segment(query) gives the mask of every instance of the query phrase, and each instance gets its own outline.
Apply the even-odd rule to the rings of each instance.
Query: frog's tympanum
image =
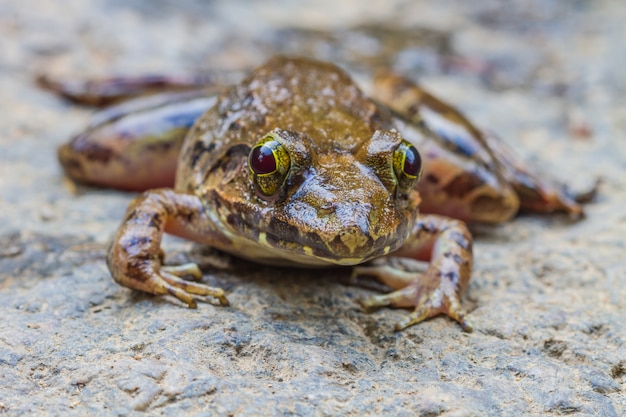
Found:
[[[123,104],[115,110],[108,110],[86,132],[61,149],[59,155],[68,176],[80,182],[145,191],[132,202],[110,248],[106,261],[115,280],[123,286],[159,295],[168,293],[194,308],[196,296],[213,296],[223,305],[229,305],[223,290],[180,278],[185,275],[202,276],[196,265],[164,266],[161,239],[164,232],[180,236],[256,262],[273,265],[313,267],[340,265],[354,267],[353,276],[367,275],[376,277],[394,291],[362,300],[364,308],[385,306],[413,308],[412,312],[395,327],[401,329],[438,314],[449,315],[466,330],[472,329],[460,302],[472,270],[472,238],[463,220],[501,223],[514,215],[521,206],[543,211],[562,210],[579,215],[581,207],[561,193],[549,188],[531,189],[533,176],[524,172],[516,158],[491,136],[476,129],[459,113],[403,78],[386,74],[377,76],[375,99],[368,98],[341,69],[332,64],[297,58],[276,57],[251,73],[245,80],[214,95],[187,92],[173,99],[145,98],[143,104]],[[367,264],[372,259],[389,256],[431,261],[425,272],[408,272],[383,263]],[[419,214],[420,204],[430,214]]]

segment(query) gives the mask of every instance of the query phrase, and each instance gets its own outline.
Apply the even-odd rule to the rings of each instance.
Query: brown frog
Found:
[[[128,111],[111,112],[59,152],[60,159],[69,176],[78,181],[130,189],[143,189],[171,184],[175,173],[175,187],[147,190],[132,202],[108,252],[107,263],[115,281],[127,287],[159,295],[170,294],[195,308],[195,296],[213,296],[223,305],[229,305],[223,290],[180,278],[185,275],[202,278],[197,265],[163,266],[162,233],[171,233],[259,263],[311,267],[361,264],[384,256],[431,260],[424,273],[407,272],[389,265],[355,266],[353,276],[372,275],[394,290],[389,294],[373,296],[362,301],[363,307],[407,307],[415,310],[395,326],[398,330],[439,314],[449,315],[468,331],[472,329],[459,300],[467,286],[472,266],[472,237],[461,220],[501,222],[513,217],[521,205],[542,211],[561,210],[580,215],[580,205],[532,176],[495,138],[476,129],[461,114],[400,76],[379,75],[377,101],[367,97],[342,70],[332,64],[299,58],[275,57],[251,73],[245,80],[210,98],[203,93],[186,97],[184,103],[192,103],[194,127],[173,123],[177,134],[155,135],[147,141],[145,133],[113,136],[107,123],[120,120]],[[419,215],[420,202],[431,212],[453,215],[455,219],[435,214]],[[417,185],[424,167],[424,174],[422,199]],[[164,156],[162,169],[154,155]],[[130,159],[123,158],[133,148]]]

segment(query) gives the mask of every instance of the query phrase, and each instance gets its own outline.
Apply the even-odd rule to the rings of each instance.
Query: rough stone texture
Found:
[[[154,415],[407,415],[433,416],[524,415],[626,416],[626,144],[626,56],[623,1],[610,1],[427,1],[313,2],[237,2],[161,1],[3,0],[0,9],[0,415],[139,415],[143,409]],[[54,149],[85,124],[90,111],[72,106],[36,88],[31,81],[40,71],[69,77],[201,68],[249,68],[276,51],[302,50],[353,64],[362,79],[368,56],[359,56],[359,50],[382,57],[390,46],[361,34],[344,32],[333,42],[314,42],[306,47],[290,40],[319,33],[277,29],[293,27],[339,30],[365,23],[386,24],[412,35],[415,26],[433,29],[442,43],[430,49],[410,49],[411,41],[385,59],[396,68],[414,71],[430,89],[458,105],[482,125],[498,131],[531,162],[580,190],[599,177],[603,179],[596,201],[587,206],[588,219],[571,225],[563,216],[523,216],[501,227],[475,229],[477,243],[474,277],[465,300],[476,329],[472,334],[463,333],[456,324],[442,317],[394,334],[393,323],[407,313],[398,309],[364,313],[354,301],[369,290],[341,285],[347,271],[312,272],[240,265],[227,271],[207,269],[205,280],[226,287],[233,307],[222,308],[206,303],[191,311],[170,300],[135,294],[112,283],[103,261],[104,250],[131,196],[113,191],[86,190],[75,196],[63,182]],[[187,243],[171,239],[165,245],[174,260],[210,256]]]

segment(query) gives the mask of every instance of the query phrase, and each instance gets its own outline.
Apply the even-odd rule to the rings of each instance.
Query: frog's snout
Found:
[[[370,245],[369,230],[365,230],[360,226],[356,224],[354,225],[349,225],[340,231],[338,235],[338,239],[341,243],[341,244],[347,248],[350,254],[355,254],[356,250]]]

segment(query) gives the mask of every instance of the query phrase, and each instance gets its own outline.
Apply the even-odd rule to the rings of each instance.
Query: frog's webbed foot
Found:
[[[445,274],[431,267],[424,274],[399,270],[387,265],[382,266],[367,266],[354,268],[353,277],[364,275],[373,276],[396,290],[391,293],[373,296],[360,300],[360,304],[366,309],[371,309],[381,307],[415,307],[414,311],[406,318],[395,324],[395,329],[400,330],[440,314],[445,314],[458,322],[465,331],[472,332],[472,326],[461,306],[458,278],[452,273]]]

